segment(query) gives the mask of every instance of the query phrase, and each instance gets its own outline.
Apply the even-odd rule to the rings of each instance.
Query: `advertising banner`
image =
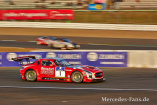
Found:
[[[4,66],[3,65],[4,53],[2,52],[0,52],[0,67]]]
[[[85,54],[84,63],[85,61],[87,65],[91,65],[101,67],[127,67],[127,52],[85,52]]]
[[[31,19],[74,19],[74,11],[72,10],[0,10],[0,20],[21,20],[28,19],[26,20]]]
[[[88,10],[105,10],[106,8],[106,3],[100,3],[98,4],[89,4],[88,6]]]
[[[12,60],[12,58],[20,57],[25,56],[34,56],[37,58],[35,59],[46,58],[53,58],[55,57],[64,59],[70,63],[72,64],[76,64],[87,65],[101,67],[127,67],[127,52],[94,52],[84,51],[86,52],[81,51],[75,52],[67,52],[59,51],[57,52],[4,52],[0,53],[0,67],[19,67],[20,65],[19,63]],[[37,60],[33,59],[30,61],[33,62]],[[27,61],[24,61],[24,65],[26,62]]]

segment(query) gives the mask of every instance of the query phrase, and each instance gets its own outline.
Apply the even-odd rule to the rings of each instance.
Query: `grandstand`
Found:
[[[117,9],[157,9],[157,0],[124,0],[121,2],[114,2],[114,8]]]
[[[0,0],[0,9],[40,9],[38,8],[42,9],[40,8],[45,9],[70,9],[83,8],[86,6],[81,2],[80,2],[77,0]]]
[[[88,3],[91,4],[95,3],[94,2],[94,0],[0,0],[0,8],[1,10],[12,9],[87,9]],[[104,0],[107,1],[108,9],[157,9],[157,0]]]

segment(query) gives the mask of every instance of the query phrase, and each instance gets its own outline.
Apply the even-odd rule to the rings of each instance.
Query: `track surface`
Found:
[[[105,50],[157,50],[157,39],[134,39],[116,38],[98,38],[80,37],[72,37],[58,36],[60,37],[64,37],[73,40],[74,42],[83,43],[100,43],[98,44],[81,44],[81,49],[88,49]],[[5,41],[0,41],[0,46],[5,47],[15,47],[32,48],[47,49],[51,49],[47,46],[36,45],[36,43],[34,42],[26,42],[29,41],[34,41],[40,36],[28,36],[10,35],[0,35],[0,39],[3,40],[7,40]],[[18,40],[16,41],[6,41],[8,40]],[[106,44],[104,45],[99,45],[101,44]]]
[[[90,37],[76,37],[60,36],[55,36],[53,37],[62,38],[66,38],[70,39],[75,42],[80,43],[92,43],[107,44],[118,44],[133,45],[157,45],[157,39],[137,39],[133,38],[135,39],[127,38],[106,38]],[[28,41],[34,41],[39,37],[41,36],[37,36],[23,35],[0,35],[0,40],[13,40]]]
[[[109,104],[110,105],[127,105],[156,105],[157,101],[156,99],[157,95],[157,70],[155,69],[146,69],[124,68],[102,68],[105,73],[104,77],[108,80],[106,82],[94,83],[83,83],[79,84],[71,83],[46,82],[27,82],[20,79],[18,68],[0,68],[0,82],[0,90],[1,94],[0,95],[0,104],[3,105],[15,105],[19,104],[28,105],[28,104],[32,105],[57,105],[64,104],[69,105],[76,104],[80,105],[81,104],[86,105],[90,104],[91,105]],[[104,102],[102,101],[102,97],[113,98],[120,98],[118,97],[127,98],[131,97],[136,98],[143,98],[145,97],[149,98],[149,102]],[[5,86],[15,86],[12,88],[13,87],[8,88]],[[134,90],[125,90],[127,89],[136,89]],[[116,89],[123,89],[121,90],[114,90]],[[101,88],[102,90],[97,90]],[[149,91],[146,89],[150,89]]]
[[[79,44],[81,45],[81,49],[92,50],[157,50],[157,47],[149,46],[150,47],[142,46],[133,46],[117,45],[107,45],[91,44]],[[5,47],[15,47],[28,48],[32,48],[47,49],[51,49],[47,46],[43,45],[37,45],[36,42],[25,42],[9,41],[0,41],[0,46]]]

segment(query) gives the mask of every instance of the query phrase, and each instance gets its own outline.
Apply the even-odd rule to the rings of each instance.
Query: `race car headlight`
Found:
[[[93,73],[89,71],[85,70],[84,71],[86,74],[88,78],[92,78],[93,77]]]
[[[80,46],[81,45],[77,45],[75,46],[79,48]]]
[[[87,74],[92,75],[92,73],[90,71],[84,70]]]
[[[74,47],[74,45],[70,44],[68,44],[68,47]]]

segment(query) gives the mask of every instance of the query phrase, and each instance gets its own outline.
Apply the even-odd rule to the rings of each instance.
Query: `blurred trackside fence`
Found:
[[[95,66],[100,67],[130,67],[149,68],[157,68],[157,59],[156,54],[157,56],[157,51],[154,50],[150,51],[141,51],[135,50],[131,51],[127,50],[113,50],[115,51],[109,50],[100,50],[78,51],[61,51],[53,50],[55,51],[47,52],[0,52],[0,67],[18,67],[20,66],[18,62],[14,62],[11,58],[12,58],[31,55],[36,56],[37,59],[43,58],[56,57],[62,58],[68,61],[72,64],[79,64]],[[35,60],[31,61],[32,62]]]
[[[65,19],[46,19],[48,20],[43,19],[41,20],[37,19],[31,20],[24,19],[20,20],[16,20],[10,19],[11,20],[6,20],[6,19],[5,15],[1,21],[18,21],[36,22],[55,22],[72,23],[93,23],[110,24],[142,24],[140,25],[146,24],[153,25],[157,25],[157,10],[100,10],[95,11],[85,10],[74,10],[74,18],[73,20]],[[7,10],[3,10],[3,13],[7,12],[5,11]]]
[[[79,23],[95,23],[112,24],[148,24],[152,25],[157,24],[157,10],[109,10],[97,11],[81,10],[75,10],[75,19],[71,21],[74,22]]]

